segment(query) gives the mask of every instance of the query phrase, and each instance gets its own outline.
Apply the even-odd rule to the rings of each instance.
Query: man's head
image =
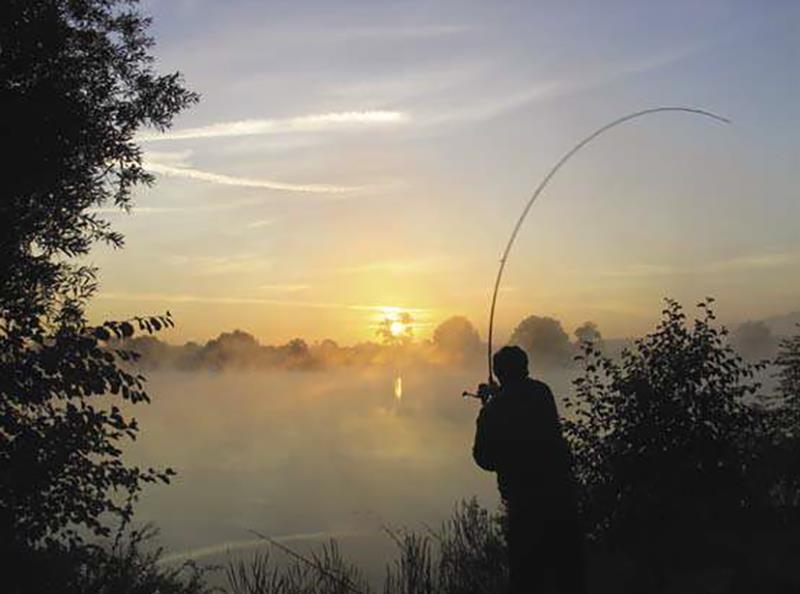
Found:
[[[529,376],[528,365],[528,358],[524,350],[517,346],[505,346],[495,353],[493,357],[493,363],[494,373],[502,384],[517,381],[524,379]]]

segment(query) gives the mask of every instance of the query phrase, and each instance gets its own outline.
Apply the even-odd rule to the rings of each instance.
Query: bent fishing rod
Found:
[[[501,257],[497,274],[495,279],[488,321],[487,354],[488,372],[488,385],[493,384],[493,345],[494,321],[498,295],[507,261],[512,248],[523,224],[533,205],[556,173],[579,151],[594,140],[609,130],[622,124],[641,117],[661,112],[679,112],[706,117],[729,125],[730,120],[709,111],[691,107],[671,106],[646,109],[631,113],[621,117],[599,128],[579,142],[563,155],[548,172],[536,188],[524,208],[515,225]],[[477,397],[484,400],[484,395],[464,392],[463,397]]]

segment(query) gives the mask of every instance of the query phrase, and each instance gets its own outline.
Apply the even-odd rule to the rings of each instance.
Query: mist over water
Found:
[[[384,525],[424,530],[424,524],[435,525],[448,517],[457,500],[474,496],[490,510],[499,504],[493,475],[480,471],[471,460],[471,447],[478,402],[459,397],[485,375],[484,368],[403,369],[400,376],[392,368],[380,367],[355,370],[210,372],[150,371],[149,388],[153,403],[132,408],[142,427],[141,437],[128,450],[129,459],[143,466],[171,466],[179,473],[172,485],[147,488],[137,509],[137,522],[155,522],[161,530],[161,540],[175,560],[189,556],[205,562],[222,562],[231,554],[251,554],[259,544],[249,529],[283,539],[294,548],[306,551],[333,536],[350,559],[364,567],[373,583],[378,583],[394,553],[394,543],[381,531]],[[569,378],[562,372],[541,375],[561,395]]]

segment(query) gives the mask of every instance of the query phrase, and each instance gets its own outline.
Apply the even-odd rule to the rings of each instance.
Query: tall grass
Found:
[[[403,529],[386,531],[398,546],[398,557],[388,565],[383,590],[384,594],[493,594],[502,592],[507,581],[507,566],[502,515],[488,513],[473,499],[457,505],[451,518],[438,527],[421,534]],[[343,559],[334,541],[306,560],[296,559],[285,565],[276,564],[268,551],[255,554],[251,559],[231,561],[225,570],[230,594],[372,594],[372,589],[357,568]]]
[[[384,594],[488,594],[502,591],[507,581],[507,564],[505,548],[504,528],[501,514],[492,515],[483,509],[473,499],[459,503],[451,517],[436,530],[429,530],[427,534],[419,534],[406,531],[391,534],[399,549],[399,558],[387,568],[387,575],[384,587]]]
[[[250,559],[242,559],[230,562],[226,568],[226,574],[228,589],[231,594],[359,594],[369,592],[369,587],[360,570],[343,558],[335,541],[331,541],[324,545],[319,553],[314,553],[304,560],[294,559],[287,564],[275,564],[269,550],[255,553]]]

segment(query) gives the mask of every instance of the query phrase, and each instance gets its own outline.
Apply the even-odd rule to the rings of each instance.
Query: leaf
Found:
[[[94,329],[93,333],[96,338],[103,341],[108,341],[111,337],[110,333],[106,328],[102,327],[98,327]]]

